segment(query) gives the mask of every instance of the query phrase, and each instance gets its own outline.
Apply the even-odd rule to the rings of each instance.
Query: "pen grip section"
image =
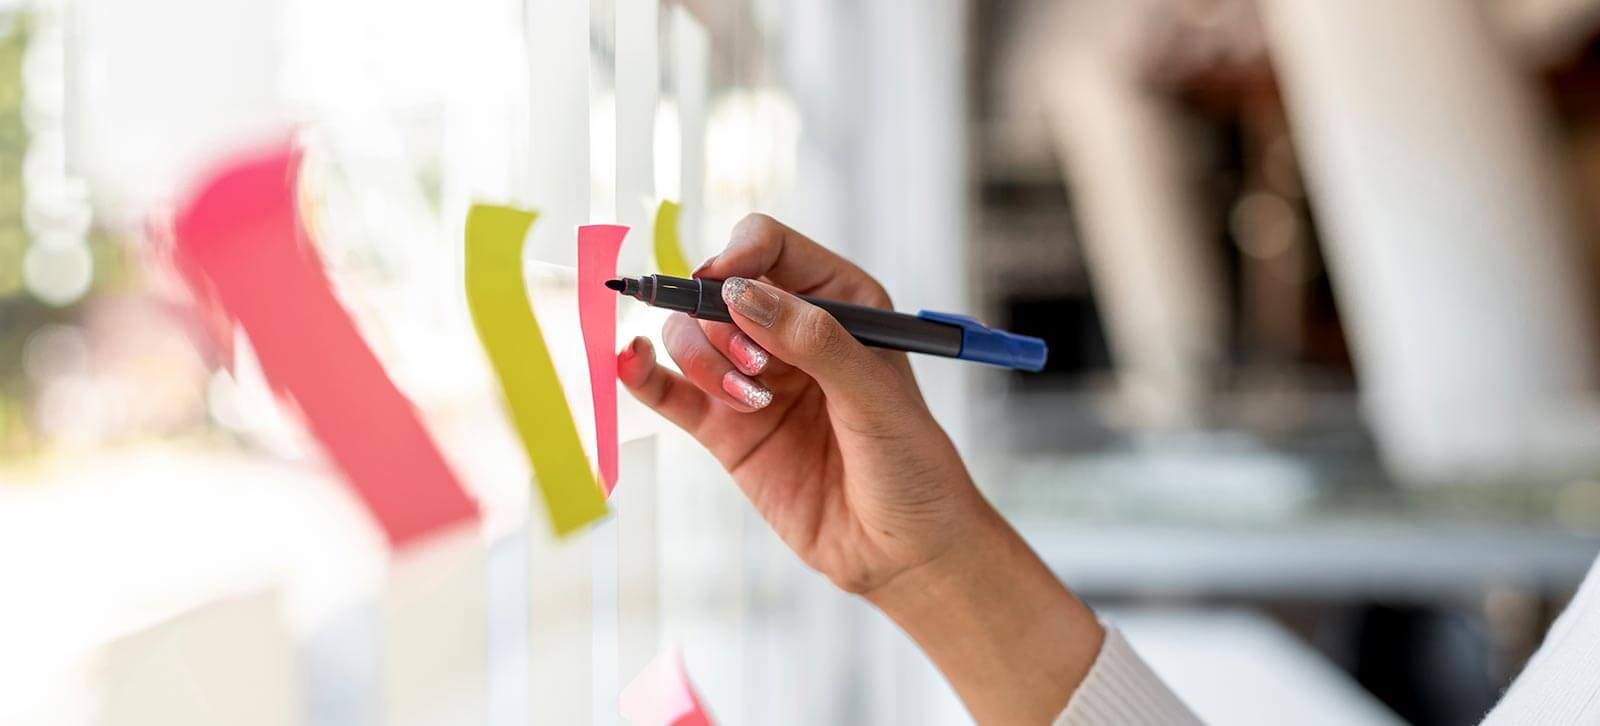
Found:
[[[960,327],[882,309],[806,296],[799,297],[829,312],[863,345],[948,357],[959,357],[962,352],[963,332]],[[655,275],[648,303],[684,312],[698,319],[732,323],[732,318],[721,295],[722,281],[707,279],[688,280]]]
[[[696,308],[691,315],[699,319],[729,323],[733,321],[721,294],[723,284],[720,280],[698,279],[698,297]]]

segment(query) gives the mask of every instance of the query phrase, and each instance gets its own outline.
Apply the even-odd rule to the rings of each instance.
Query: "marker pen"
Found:
[[[967,316],[921,310],[916,316],[853,304],[805,296],[799,297],[829,312],[859,341],[869,346],[948,357],[1035,372],[1043,368],[1048,355],[1044,340],[992,329]],[[636,298],[652,306],[683,312],[697,319],[732,323],[732,319],[721,296],[722,281],[716,280],[679,278],[661,275],[607,281],[607,287],[621,294]]]

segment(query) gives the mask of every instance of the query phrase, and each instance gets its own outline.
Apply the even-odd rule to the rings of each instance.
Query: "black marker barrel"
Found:
[[[805,296],[799,296],[834,316],[848,332],[865,345],[969,360],[1023,370],[1038,371],[1043,367],[1047,351],[1043,340],[992,329],[966,316],[924,311],[917,316],[854,304]],[[654,306],[682,312],[698,319],[725,322],[733,322],[721,295],[722,282],[718,280],[679,278],[661,275],[607,281],[606,287]]]

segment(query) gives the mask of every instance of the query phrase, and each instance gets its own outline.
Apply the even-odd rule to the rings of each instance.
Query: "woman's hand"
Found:
[[[808,564],[847,591],[863,595],[903,627],[949,678],[973,714],[982,723],[1046,723],[1059,712],[1098,654],[1103,633],[1093,615],[1065,589],[978,492],[951,442],[927,409],[904,353],[863,347],[827,312],[800,299],[796,293],[889,309],[885,290],[859,268],[767,216],[751,215],[736,226],[727,249],[698,268],[695,276],[724,280],[723,294],[735,324],[698,321],[677,313],[666,322],[662,337],[682,376],[657,365],[650,342],[637,338],[619,356],[619,377],[634,396],[694,436],[718,459],[778,535]]]
[[[809,565],[849,592],[869,595],[901,574],[936,560],[998,519],[975,489],[955,449],[927,410],[904,353],[862,347],[830,314],[794,296],[804,294],[889,309],[885,290],[856,266],[768,217],[753,214],[736,226],[727,249],[701,266],[694,275],[725,280],[723,294],[737,325],[695,320],[677,313],[665,325],[662,340],[683,376],[656,365],[649,341],[637,338],[619,357],[620,379],[638,398],[693,435],[721,462],[777,534]]]

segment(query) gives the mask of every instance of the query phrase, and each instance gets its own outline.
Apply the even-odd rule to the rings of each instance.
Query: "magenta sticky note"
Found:
[[[645,667],[623,691],[619,700],[619,711],[634,726],[711,726],[711,721],[688,679],[680,651],[674,648],[663,653]]]
[[[285,144],[237,159],[205,179],[176,216],[173,239],[176,262],[200,299],[221,308],[246,334],[272,387],[301,410],[306,425],[396,548],[442,528],[474,519],[478,511],[424,428],[415,407],[397,389],[334,294],[332,285],[297,213],[298,151]]]
[[[621,225],[585,225],[578,228],[578,292],[579,314],[591,383],[596,433],[596,453],[603,486],[608,496],[617,484],[618,450],[616,332],[617,294],[604,286],[605,282],[615,277],[618,253],[629,228]]]

